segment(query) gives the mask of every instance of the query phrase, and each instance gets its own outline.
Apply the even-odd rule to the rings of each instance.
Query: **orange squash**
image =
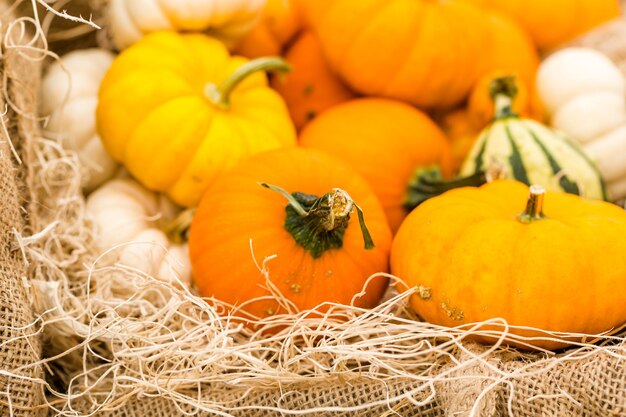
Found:
[[[477,134],[493,120],[493,116],[495,112],[493,101],[490,94],[490,87],[491,83],[494,79],[508,75],[516,75],[507,71],[493,71],[487,73],[481,77],[472,90],[468,100],[468,114],[472,124]],[[542,104],[534,86],[534,81],[530,86],[522,80],[517,78],[517,94],[512,104],[512,110],[521,117],[532,118],[542,122],[545,118]]]
[[[479,135],[481,129],[477,129],[472,121],[472,118],[466,108],[459,108],[444,114],[438,117],[437,122],[445,134],[450,145],[451,165],[451,169],[454,174],[458,173],[461,166]]]
[[[468,187],[453,190],[425,202],[410,214],[394,238],[391,257],[392,273],[403,279],[406,285],[421,290],[411,298],[411,306],[423,319],[436,324],[455,327],[496,318],[504,318],[511,325],[532,327],[549,331],[596,334],[618,328],[626,322],[626,311],[623,301],[626,297],[626,239],[626,212],[618,206],[601,201],[587,200],[571,194],[556,192],[544,193],[537,185],[530,188],[519,182],[500,179],[478,188]],[[574,340],[558,341],[544,339],[529,341],[532,346],[554,349]],[[540,332],[511,328],[511,335],[540,336]]]
[[[487,50],[484,53],[488,56],[487,71],[503,71],[509,73],[513,73],[527,85],[533,85],[540,60],[538,52],[531,38],[518,23],[505,15],[492,11],[487,13],[488,20],[491,34],[489,42],[486,46]]]
[[[281,77],[275,77],[272,81],[272,87],[279,92],[286,102],[292,119],[297,129],[301,129],[316,116],[326,109],[356,96],[336,75],[329,67],[323,55],[318,41],[312,33],[307,31],[301,34],[286,53],[285,58],[292,68],[290,73]]]
[[[482,10],[470,3],[461,1],[393,0],[307,0],[306,7],[309,21],[319,38],[331,66],[354,90],[369,96],[381,96],[409,102],[422,108],[451,107],[463,100],[485,68],[485,45],[489,42],[490,28]]]
[[[546,50],[552,49],[601,24],[620,15],[619,0],[473,0],[469,0],[473,3],[499,11],[509,16],[518,22],[529,34],[538,48]]]
[[[300,31],[303,28],[304,20],[300,9],[299,0],[267,0],[261,18],[252,31],[237,44],[235,52],[249,58],[257,58],[265,56],[272,56],[281,55],[284,46],[294,38]]]
[[[309,309],[325,302],[349,304],[355,295],[360,292],[371,274],[387,271],[391,234],[380,204],[368,185],[358,174],[337,159],[318,151],[299,148],[291,148],[255,155],[222,177],[205,193],[198,207],[190,228],[189,247],[194,279],[201,294],[241,307],[243,312],[260,318],[287,311],[270,297],[263,268],[274,285],[297,309]],[[387,280],[381,277],[372,280],[367,287],[365,294],[354,299],[357,306],[372,307],[378,303],[387,285]],[[261,187],[260,182],[283,188],[302,206],[300,210],[277,191]],[[361,228],[361,215],[351,201],[361,207],[367,229]]]
[[[364,98],[350,101],[333,107],[322,114],[305,127],[299,138],[301,146],[319,149],[339,157],[348,163],[369,182],[384,208],[392,230],[396,230],[411,208],[415,206],[410,191],[411,180],[423,169],[438,165],[445,176],[451,174],[451,168],[448,144],[444,135],[434,122],[424,113],[404,103],[386,99],[372,98]]]

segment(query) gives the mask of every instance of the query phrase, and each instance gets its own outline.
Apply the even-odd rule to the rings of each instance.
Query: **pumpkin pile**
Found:
[[[533,328],[570,333],[598,333],[617,328],[626,321],[622,300],[626,295],[626,212],[613,202],[626,196],[626,85],[623,74],[599,52],[577,49],[557,51],[570,39],[620,14],[616,0],[579,0],[558,6],[544,1],[451,0],[442,2],[390,0],[275,0],[149,1],[111,0],[107,30],[117,51],[98,49],[73,51],[48,68],[41,91],[45,129],[75,153],[82,164],[87,210],[99,231],[99,249],[120,263],[230,305],[230,313],[250,320],[308,309],[323,311],[334,302],[368,308],[379,304],[389,280],[374,274],[391,272],[401,280],[398,289],[416,291],[410,305],[421,319],[454,327],[498,317],[527,330],[512,330],[513,335],[533,338]],[[577,339],[564,337],[559,341],[533,341],[530,346],[555,349]]]

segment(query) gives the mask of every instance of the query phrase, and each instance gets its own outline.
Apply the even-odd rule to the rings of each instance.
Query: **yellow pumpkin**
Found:
[[[447,326],[456,326],[503,317],[511,325],[532,327],[548,331],[595,334],[617,328],[626,322],[626,309],[623,302],[626,297],[626,212],[618,206],[597,200],[587,200],[571,194],[555,192],[543,193],[536,185],[530,188],[519,182],[500,179],[479,188],[468,187],[456,189],[429,200],[419,206],[407,217],[394,238],[391,255],[391,272],[420,291],[411,297],[411,307],[426,321]],[[530,345],[549,349],[561,347],[577,338],[567,338],[559,342],[544,339],[532,341]],[[512,335],[539,336],[540,332],[512,328]]]
[[[223,44],[216,40],[201,34],[181,34],[166,31],[149,34],[119,55],[115,60],[102,81],[97,110],[97,127],[106,149],[114,159],[124,164],[130,173],[149,189],[166,193],[179,205],[194,206],[205,189],[220,173],[229,169],[244,157],[271,149],[295,145],[296,134],[284,101],[277,93],[268,87],[266,76],[258,71],[265,69],[283,70],[288,68],[285,62],[277,58],[271,58],[249,61],[240,57],[231,57]]]

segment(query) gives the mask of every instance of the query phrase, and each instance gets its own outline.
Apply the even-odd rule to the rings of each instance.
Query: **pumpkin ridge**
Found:
[[[372,16],[375,16],[382,12],[383,10],[391,5],[391,2],[381,2],[378,7],[370,11],[370,19],[364,19],[364,24],[356,37],[352,39],[352,41],[345,49],[346,51],[350,49],[353,45],[357,43],[368,34],[367,29],[372,23]],[[336,72],[341,73],[345,70],[343,67],[348,54],[342,54],[342,59],[339,59],[336,63]],[[344,80],[349,84],[348,80]]]
[[[393,90],[397,88],[394,84],[397,80],[403,76],[407,66],[411,61],[412,53],[408,53],[404,55],[403,60],[399,62],[393,72],[394,76],[386,81],[381,91],[381,93],[388,95],[393,94]],[[425,19],[427,5],[424,5],[424,12],[415,14],[416,17],[412,25],[413,29],[405,39],[407,48],[410,51],[411,46],[418,43],[419,35],[422,34],[422,23]]]
[[[122,159],[123,163],[128,164],[129,159],[129,153],[132,154],[133,142],[138,139],[136,137],[137,132],[141,130],[144,124],[151,121],[151,116],[156,112],[165,107],[174,106],[176,102],[192,100],[203,104],[202,98],[195,94],[187,94],[189,95],[179,96],[164,102],[149,111],[134,128],[126,142]],[[202,118],[198,117],[194,122],[199,124],[206,123],[206,129],[197,125],[196,130],[206,132],[202,137],[206,137],[211,130],[216,114],[208,109]],[[198,139],[192,144],[187,144],[190,151],[191,158],[187,161],[188,163],[184,165],[179,165],[178,174],[184,173],[186,167],[202,144],[204,140]],[[174,187],[180,178],[176,177],[170,176],[170,183],[161,185],[160,188],[167,189]],[[167,153],[163,153],[160,157],[153,151],[150,152],[154,157],[155,166],[159,166],[155,162],[162,158],[166,160],[171,158],[171,154]],[[151,177],[143,173],[133,174],[145,178]],[[166,144],[173,144],[173,141],[167,141]],[[141,146],[142,141],[140,140],[137,146]],[[128,166],[129,171],[133,170]],[[146,186],[148,182],[144,180]],[[143,138],[140,135],[139,139]]]

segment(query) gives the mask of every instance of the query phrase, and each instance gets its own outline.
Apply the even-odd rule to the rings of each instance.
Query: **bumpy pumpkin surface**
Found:
[[[481,10],[473,5],[462,1],[388,0],[307,0],[306,5],[311,25],[319,36],[325,54],[334,70],[339,73],[352,88],[367,95],[388,97],[405,101],[427,108],[451,106],[461,101],[484,69],[488,58],[484,52],[489,40],[490,30],[487,20]]]
[[[240,57],[231,57],[223,44],[216,40],[200,34],[179,35],[173,32],[157,32],[147,36],[120,54],[115,60],[102,81],[97,110],[97,126],[106,149],[114,159],[123,163],[133,176],[150,189],[167,193],[177,203],[187,206],[195,205],[206,187],[222,172],[234,166],[239,159],[266,150],[295,144],[295,131],[282,98],[268,86],[265,74],[253,70],[282,65],[274,61],[249,61]]]
[[[199,205],[191,226],[189,244],[194,278],[201,294],[240,306],[245,303],[244,311],[259,318],[285,311],[271,297],[261,265],[265,267],[274,286],[299,309],[312,308],[323,302],[350,303],[355,294],[360,293],[369,275],[387,270],[391,234],[379,202],[365,181],[339,160],[318,151],[298,148],[288,148],[269,152],[252,157],[222,177],[206,192]],[[346,218],[342,213],[345,207],[341,204],[333,206],[332,212],[336,214],[334,222],[322,211],[305,218],[299,215],[281,193],[260,186],[259,181],[282,188],[295,197],[308,208],[315,199],[331,193],[336,186],[346,191],[363,210],[365,222],[375,245],[374,249],[366,249],[356,212]],[[376,305],[388,284],[384,278],[375,278],[368,286],[366,294],[356,299],[356,305],[368,307]],[[246,303],[258,297],[269,298]],[[323,207],[329,200],[325,199],[320,203]]]
[[[549,192],[545,195],[544,218],[523,221],[519,216],[524,210],[529,193],[528,187],[518,182],[501,180],[476,188],[462,188],[447,192],[422,204],[409,215],[394,238],[391,259],[392,273],[403,279],[409,287],[416,287],[421,291],[410,299],[412,308],[427,321],[447,326],[455,326],[497,318],[505,318],[509,324],[563,332],[597,333],[611,330],[626,322],[626,309],[623,301],[626,296],[626,240],[626,212],[617,206],[600,201],[587,201],[571,194]],[[536,346],[548,348],[561,347],[562,343],[538,340]],[[513,330],[514,335],[537,336],[535,332]]]
[[[412,206],[410,192],[410,185],[413,179],[421,169],[439,166],[446,177],[451,173],[451,166],[449,146],[444,135],[434,122],[424,113],[404,103],[386,99],[366,98],[349,101],[331,108],[322,114],[305,127],[300,136],[300,146],[318,149],[337,156],[344,160],[366,179],[380,200],[389,220],[392,229],[396,230]]]

